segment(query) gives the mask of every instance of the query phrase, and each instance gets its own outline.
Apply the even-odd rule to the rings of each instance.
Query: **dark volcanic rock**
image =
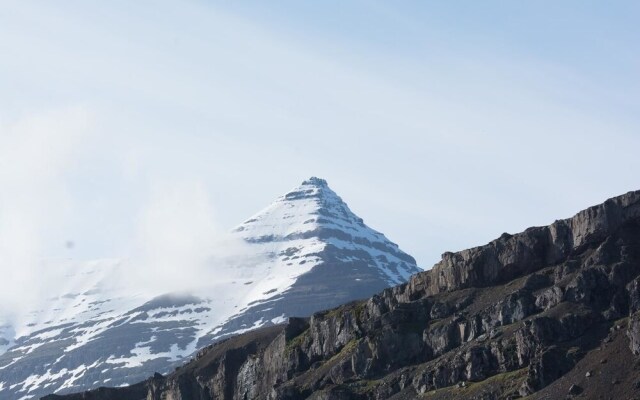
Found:
[[[431,399],[509,399],[527,396],[544,400],[572,396],[627,398],[640,395],[635,385],[640,368],[640,275],[640,192],[631,192],[546,227],[531,228],[517,235],[504,235],[487,245],[446,255],[432,270],[414,275],[408,283],[385,290],[368,300],[351,303],[306,319],[291,319],[288,325],[251,332],[202,350],[196,359],[166,377],[155,377],[129,388],[105,389],[69,396],[51,396],[46,399],[119,399],[124,400],[203,399],[413,399],[426,394]]]

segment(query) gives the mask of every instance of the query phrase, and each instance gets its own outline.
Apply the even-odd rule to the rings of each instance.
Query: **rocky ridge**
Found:
[[[279,399],[341,400],[346,399],[510,399],[525,397],[532,399],[597,398],[640,398],[640,215],[640,190],[614,198],[545,227],[535,227],[514,235],[505,234],[486,245],[455,253],[447,253],[431,270],[414,275],[407,283],[385,290],[373,297],[313,315],[310,319],[291,318],[287,324],[234,337],[200,351],[192,361],[167,376],[157,375],[136,385],[117,389],[103,389],[69,396],[49,396],[44,399],[148,400]]]

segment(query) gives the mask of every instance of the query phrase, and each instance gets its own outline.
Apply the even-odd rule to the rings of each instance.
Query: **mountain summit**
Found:
[[[278,199],[271,205],[240,225],[233,231],[249,243],[258,244],[267,244],[259,251],[266,252],[280,249],[277,255],[277,261],[286,266],[311,264],[316,265],[329,262],[343,262],[340,273],[343,279],[359,266],[369,268],[369,273],[390,285],[406,281],[410,275],[417,272],[415,260],[400,250],[397,245],[391,242],[382,234],[366,226],[361,218],[357,217],[334,191],[330,189],[326,181],[320,178],[312,177]],[[354,276],[354,280],[363,279]]]
[[[167,373],[200,348],[245,331],[282,323],[290,316],[308,316],[315,312],[372,295],[387,287],[403,282],[419,270],[414,259],[402,251],[382,234],[368,227],[327,184],[323,179],[312,177],[277,199],[270,205],[234,229],[230,234],[235,241],[242,243],[242,257],[221,263],[213,259],[210,266],[220,278],[191,293],[182,294],[158,293],[151,296],[110,291],[106,283],[117,274],[126,274],[126,262],[116,261],[91,262],[81,266],[57,298],[44,299],[38,309],[26,316],[24,326],[9,326],[0,320],[0,339],[6,341],[4,353],[0,353],[0,399],[27,399],[51,392],[61,393],[84,390],[103,385],[117,386],[143,379],[155,372]]]
[[[266,208],[236,228],[232,232],[251,245],[253,253],[267,259],[261,265],[253,267],[263,275],[260,280],[250,280],[254,289],[247,299],[247,308],[231,318],[221,327],[212,332],[213,339],[234,334],[261,319],[265,321],[284,320],[283,316],[303,316],[331,306],[336,306],[352,300],[366,297],[383,289],[406,281],[413,274],[419,272],[414,259],[402,251],[382,234],[368,227],[327,184],[323,179],[312,177],[279,198]]]

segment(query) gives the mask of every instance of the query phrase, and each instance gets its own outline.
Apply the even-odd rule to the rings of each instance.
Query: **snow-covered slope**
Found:
[[[12,326],[0,323],[0,372],[0,399],[26,399],[53,392],[78,391],[101,385],[115,386],[140,380],[157,371],[164,373],[181,363],[199,348],[231,335],[266,325],[281,323],[289,316],[302,316],[355,299],[368,296],[389,286],[405,281],[410,275],[419,271],[413,259],[379,233],[366,226],[322,179],[311,178],[278,199],[269,206],[233,230],[230,235],[247,243],[245,257],[232,264],[212,264],[219,278],[202,288],[181,294],[136,293],[111,285],[115,277],[127,273],[127,261],[104,260],[70,266],[68,284],[56,297],[43,301],[43,307],[24,317],[24,323]]]

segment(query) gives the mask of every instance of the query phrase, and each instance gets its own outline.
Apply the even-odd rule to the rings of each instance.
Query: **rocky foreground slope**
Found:
[[[456,253],[446,253],[434,269],[414,275],[408,283],[387,289],[365,301],[354,302],[304,319],[291,318],[287,325],[271,327],[235,337],[200,351],[195,359],[167,376],[156,375],[131,387],[98,390],[69,396],[47,396],[46,400],[61,399],[139,400],[174,399],[326,399],[509,399],[528,396],[532,399],[589,398],[640,398],[640,190],[614,198],[545,227],[534,227],[515,235],[505,234],[486,245]]]

